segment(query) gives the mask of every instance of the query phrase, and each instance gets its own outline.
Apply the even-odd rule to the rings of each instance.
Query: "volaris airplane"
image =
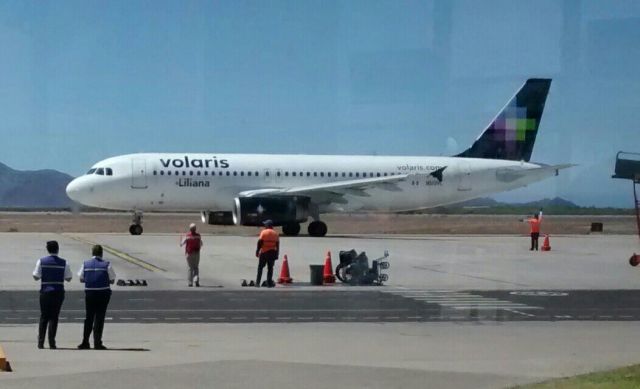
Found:
[[[325,236],[328,227],[321,219],[322,214],[333,212],[389,212],[415,210],[451,204],[494,193],[515,189],[557,174],[559,170],[572,165],[548,165],[530,162],[551,79],[528,79],[470,147],[460,154],[449,157],[415,156],[289,155],[194,153],[146,153],[117,156],[96,162],[86,174],[73,180],[66,188],[68,196],[75,201],[88,206],[133,212],[133,222],[128,230],[134,235],[142,234],[142,213],[148,211],[186,211],[201,212],[203,222],[214,225],[234,225],[257,226],[267,219],[282,227],[284,235],[297,235],[301,228],[300,224],[312,219],[307,228],[310,236]]]

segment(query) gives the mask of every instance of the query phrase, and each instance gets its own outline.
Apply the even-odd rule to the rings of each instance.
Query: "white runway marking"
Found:
[[[496,310],[500,309],[505,310],[515,309],[522,310],[527,310],[542,309],[541,307],[531,306],[522,303],[518,303],[510,301],[463,292],[440,290],[423,290],[395,288],[397,289],[386,290],[382,293],[388,293],[426,303],[435,304],[448,308],[458,310]]]

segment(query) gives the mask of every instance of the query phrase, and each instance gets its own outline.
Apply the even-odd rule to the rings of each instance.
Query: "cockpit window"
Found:
[[[100,175],[104,175],[104,170],[103,168],[99,168],[97,169],[95,174]]]
[[[106,168],[105,171],[106,171],[106,175],[108,176],[112,176],[113,174],[113,172],[111,168]]]
[[[96,168],[92,168],[85,174],[89,175],[94,174],[97,169]]]

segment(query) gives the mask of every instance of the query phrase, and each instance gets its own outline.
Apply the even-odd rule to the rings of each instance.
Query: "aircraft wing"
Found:
[[[403,190],[396,184],[406,179],[412,174],[400,174],[391,176],[383,177],[365,178],[353,180],[341,181],[311,185],[283,188],[273,188],[250,190],[239,193],[239,196],[244,197],[271,196],[294,195],[302,195],[311,197],[315,203],[347,203],[343,196],[347,194],[356,196],[369,197],[367,189],[376,188],[393,192]]]

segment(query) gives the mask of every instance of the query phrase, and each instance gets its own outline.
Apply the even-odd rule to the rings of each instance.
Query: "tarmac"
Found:
[[[185,387],[299,387],[322,388],[335,385],[375,388],[497,388],[640,362],[640,339],[634,335],[640,315],[639,270],[628,265],[628,257],[638,249],[638,237],[629,235],[551,236],[551,252],[529,252],[527,236],[396,236],[374,235],[282,238],[281,255],[287,254],[295,283],[274,288],[241,288],[240,280],[255,278],[255,237],[205,236],[200,268],[202,288],[187,287],[186,266],[177,235],[73,234],[0,233],[0,342],[15,372],[0,372],[0,388],[29,388],[41,385],[70,388],[103,385],[164,388]],[[38,283],[31,278],[36,259],[44,255],[44,241],[57,238],[61,246],[60,256],[68,259],[75,273],[95,242],[104,245],[119,279],[145,280],[149,286],[115,286],[104,335],[109,351],[77,351],[84,317],[82,287],[76,278],[68,285],[58,336],[58,350],[37,350],[35,341],[38,315]],[[389,251],[389,281],[383,286],[353,287],[343,285],[309,286],[309,264],[323,264],[327,250],[331,251],[335,267],[340,249],[365,251],[371,260]]]

